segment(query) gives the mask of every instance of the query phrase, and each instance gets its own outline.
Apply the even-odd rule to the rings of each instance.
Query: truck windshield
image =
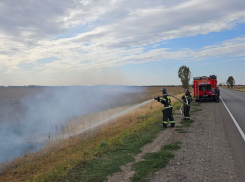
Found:
[[[211,90],[211,84],[207,84],[203,85],[199,85],[199,89],[200,91]]]

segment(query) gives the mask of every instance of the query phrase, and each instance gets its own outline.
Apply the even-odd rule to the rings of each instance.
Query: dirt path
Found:
[[[162,145],[163,146],[171,143],[180,141],[183,135],[178,133],[173,130],[175,129],[170,127],[165,130],[164,130],[159,133],[154,141],[146,145],[141,149],[142,151],[141,153],[135,156],[135,163],[141,161],[143,156],[147,153],[150,153],[159,151]],[[135,172],[133,171],[131,171],[131,166],[133,163],[129,163],[121,167],[121,170],[123,171],[113,174],[112,176],[108,176],[107,179],[108,182],[130,182],[130,178],[133,177],[133,176]],[[177,126],[181,125],[179,123],[181,120],[182,116],[180,115],[175,115],[174,117],[176,122],[176,126]]]
[[[181,134],[177,133],[173,128],[168,128],[159,133],[156,139],[142,148],[142,152],[135,157],[135,162],[142,160],[142,156],[147,153],[153,152],[157,152],[161,146],[180,141],[181,143],[181,148],[174,152],[175,156],[169,163],[166,168],[162,169],[155,173],[155,175],[149,178],[148,181],[153,182],[208,182],[212,181],[223,182],[227,181],[234,182],[238,182],[240,181],[236,172],[230,149],[223,126],[223,122],[221,119],[218,104],[212,103],[204,103],[198,107],[203,110],[192,116],[195,122],[189,127],[185,129],[189,133]],[[108,177],[108,182],[129,182],[131,177],[134,175],[134,171],[131,171],[132,162],[126,165],[121,167],[122,171]],[[180,125],[179,122],[181,121],[182,115],[179,114],[174,116],[175,117],[176,125]]]

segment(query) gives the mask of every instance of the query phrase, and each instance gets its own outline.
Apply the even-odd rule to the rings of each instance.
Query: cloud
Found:
[[[0,19],[1,25],[1,29],[14,37],[19,36],[22,38],[41,39],[56,35],[62,33],[67,30],[67,28],[76,26],[81,24],[85,24],[94,20],[95,20],[99,13],[95,13],[100,11],[100,2],[96,0],[92,0],[88,3],[87,1],[65,0],[60,0],[59,2],[46,0],[40,1],[28,1],[26,0],[17,2],[13,0],[9,0],[0,3],[0,8],[1,14]],[[96,6],[93,5],[96,4]]]
[[[44,73],[80,71],[125,65],[126,64],[134,64],[154,61],[173,60],[188,60],[193,61],[215,56],[244,56],[244,46],[245,42],[244,37],[239,37],[235,39],[224,41],[219,45],[211,45],[202,49],[198,50],[185,49],[176,51],[158,46],[163,41],[176,38],[206,34],[210,32],[217,32],[235,28],[238,23],[245,23],[245,2],[242,0],[218,0],[214,1],[208,0],[177,0],[169,1],[147,0],[137,0],[133,1],[125,0],[93,0],[89,1],[77,0],[62,0],[58,2],[45,0],[43,1],[17,1],[10,0],[8,1],[0,2],[0,36],[1,40],[0,45],[0,70],[6,70],[10,73],[14,71],[23,71],[22,64],[28,64],[29,69],[38,70]],[[38,60],[48,60],[51,58],[57,58],[57,61],[47,61],[41,64]],[[146,52],[144,46],[156,44]]]
[[[245,56],[244,48],[245,44],[245,37],[237,37],[237,38],[229,40],[223,41],[220,45],[216,45],[208,46],[205,47],[199,51],[196,51],[194,54],[193,52],[194,59],[202,59],[211,57],[226,56],[236,57],[239,56]]]

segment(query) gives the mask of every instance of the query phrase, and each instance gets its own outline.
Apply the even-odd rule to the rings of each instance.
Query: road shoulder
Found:
[[[220,104],[209,102],[205,102],[207,103],[202,103],[199,107],[203,110],[199,112],[193,118],[195,122],[191,125],[193,126],[187,128],[188,133],[184,134],[181,140],[181,148],[175,152],[175,158],[171,159],[167,167],[156,172],[148,181],[166,182],[179,181],[194,181],[192,182],[201,181],[229,181],[236,182],[240,181],[237,174],[227,134],[226,134],[222,115],[220,111]]]

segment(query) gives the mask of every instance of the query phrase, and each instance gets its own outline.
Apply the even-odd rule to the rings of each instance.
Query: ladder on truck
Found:
[[[194,84],[195,90],[194,88],[195,92],[194,90],[194,95],[196,98],[197,96],[199,100],[199,87],[198,82],[195,82],[195,86]]]

